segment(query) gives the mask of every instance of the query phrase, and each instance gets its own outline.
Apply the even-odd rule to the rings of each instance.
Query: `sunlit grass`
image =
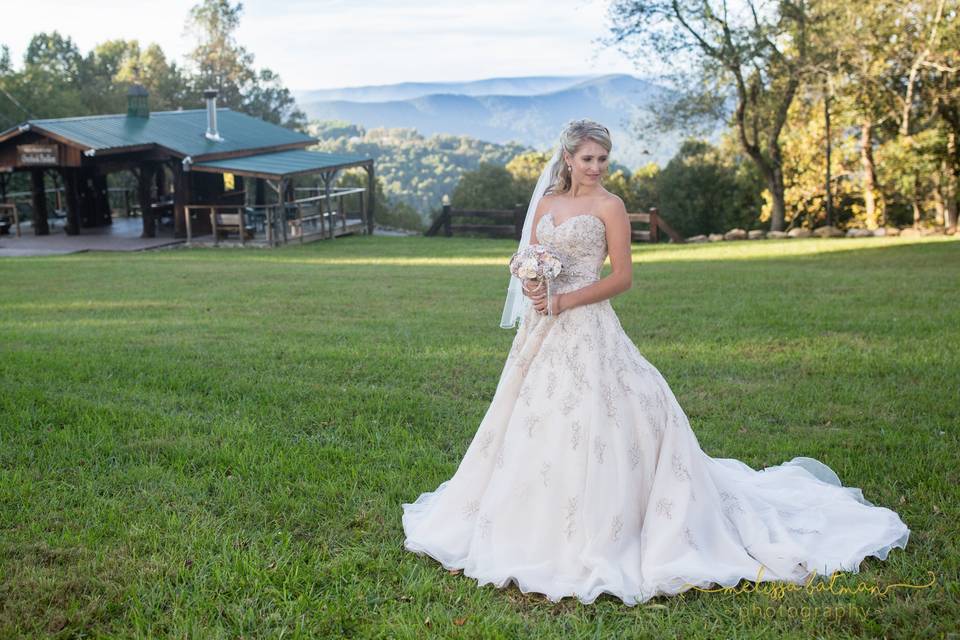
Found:
[[[0,259],[0,637],[527,637],[943,637],[958,620],[958,451],[960,344],[953,336],[960,313],[960,244],[948,237],[749,241],[695,245],[634,245],[634,288],[612,301],[626,332],[669,382],[707,453],[763,467],[803,454],[822,459],[873,502],[896,509],[912,529],[909,546],[883,562],[868,559],[859,575],[842,575],[838,584],[926,583],[932,570],[937,584],[925,590],[894,590],[885,598],[798,593],[777,601],[764,594],[689,594],[630,609],[606,595],[590,607],[476,585],[402,549],[401,505],[452,475],[489,403],[514,333],[497,327],[508,279],[505,264],[516,243],[502,239],[357,237],[270,250],[192,249]],[[842,617],[825,618],[826,609],[852,606]]]

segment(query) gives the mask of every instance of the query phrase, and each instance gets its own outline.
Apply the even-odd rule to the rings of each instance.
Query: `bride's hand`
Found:
[[[563,305],[563,293],[552,293],[550,304],[552,315],[557,316],[566,308]],[[545,294],[542,298],[534,299],[534,303],[533,305],[537,312],[543,315],[547,315],[547,298]]]
[[[534,279],[527,279],[522,282],[522,290],[523,294],[535,302],[537,299],[546,295],[546,288],[543,281],[539,281]]]

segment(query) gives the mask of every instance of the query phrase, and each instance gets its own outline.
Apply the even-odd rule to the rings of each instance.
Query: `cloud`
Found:
[[[596,45],[595,39],[607,33],[605,0],[527,0],[523,1],[481,0],[466,3],[430,0],[329,0],[321,1],[289,0],[244,2],[244,13],[237,36],[240,43],[256,55],[256,65],[270,67],[294,90],[416,81],[470,80],[488,77],[635,72],[635,67],[619,52]],[[22,27],[4,34],[16,61],[20,60],[33,32],[57,30],[74,38],[83,52],[108,39],[121,38],[160,43],[167,55],[179,59],[192,45],[183,35],[183,26],[193,0],[134,3],[116,0],[85,2],[34,0],[28,3],[13,3],[5,9],[5,19]]]

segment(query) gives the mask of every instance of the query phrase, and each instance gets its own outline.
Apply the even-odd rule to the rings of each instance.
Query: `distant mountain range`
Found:
[[[564,124],[572,119],[589,118],[606,125],[611,131],[614,147],[610,159],[635,169],[651,161],[663,166],[675,153],[683,136],[677,131],[646,136],[643,140],[636,134],[638,118],[666,89],[627,74],[591,76],[542,76],[487,79],[469,82],[428,82],[305,91],[294,94],[299,106],[313,120],[342,120],[368,128],[414,128],[424,135],[439,133],[468,136],[494,143],[514,142],[542,150],[552,149]]]

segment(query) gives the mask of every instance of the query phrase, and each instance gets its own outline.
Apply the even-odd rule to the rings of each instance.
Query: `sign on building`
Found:
[[[17,150],[18,164],[21,166],[54,166],[58,165],[58,145],[30,144],[25,145],[18,145]]]

